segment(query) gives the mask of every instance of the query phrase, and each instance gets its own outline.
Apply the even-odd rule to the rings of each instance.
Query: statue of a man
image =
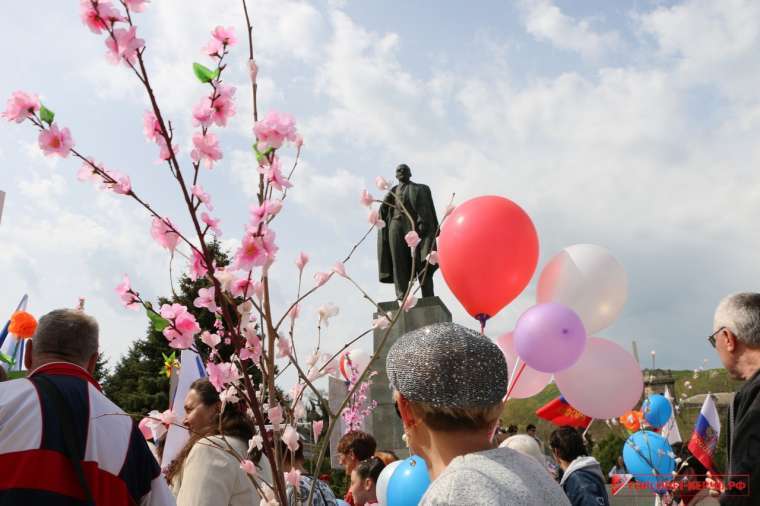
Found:
[[[424,270],[427,255],[434,250],[438,222],[430,189],[427,185],[411,182],[411,170],[405,163],[396,168],[396,177],[399,183],[390,189],[379,209],[380,216],[387,225],[378,234],[379,281],[385,283],[394,283],[397,298],[402,299],[411,280],[415,277],[419,278]],[[424,279],[420,279],[422,297],[434,296],[432,276],[436,266],[430,265],[427,269]],[[420,237],[420,242],[413,252],[405,240],[406,234],[414,229]],[[403,206],[411,216],[413,224],[397,203],[403,203]],[[412,252],[415,256],[415,272],[412,276]]]

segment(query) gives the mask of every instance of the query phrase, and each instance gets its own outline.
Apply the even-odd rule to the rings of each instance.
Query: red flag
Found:
[[[632,480],[633,476],[632,474],[613,474],[611,481],[611,491],[613,496],[617,495],[621,490],[625,488],[628,483]]]
[[[537,416],[559,426],[571,426],[581,428],[587,428],[592,419],[571,406],[564,398],[560,396],[540,408],[536,412]]]

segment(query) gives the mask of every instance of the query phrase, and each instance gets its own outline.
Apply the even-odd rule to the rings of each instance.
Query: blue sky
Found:
[[[293,260],[301,249],[312,254],[311,272],[328,269],[366,230],[366,214],[357,197],[379,174],[390,178],[397,163],[408,162],[416,180],[430,185],[441,210],[455,190],[458,202],[490,192],[506,196],[522,205],[535,221],[542,245],[539,268],[561,248],[578,242],[605,245],[625,265],[630,281],[629,300],[619,320],[601,334],[628,347],[635,338],[643,355],[657,349],[658,365],[687,369],[719,364],[703,337],[711,332],[713,309],[723,295],[758,288],[756,217],[759,211],[760,61],[760,5],[752,1],[614,2],[395,2],[252,0],[260,75],[260,109],[293,112],[305,139],[304,156],[277,230],[281,250],[274,270],[276,301],[284,308],[296,290]],[[87,298],[89,310],[101,321],[103,350],[115,360],[146,327],[145,316],[122,310],[113,289],[125,272],[145,297],[169,293],[169,258],[149,239],[149,220],[131,203],[76,181],[77,162],[42,158],[31,127],[0,124],[0,188],[8,193],[0,234],[1,307],[11,308],[26,291],[37,314]],[[78,148],[130,176],[139,193],[183,226],[182,211],[173,183],[140,130],[147,103],[132,75],[105,62],[103,41],[80,23],[76,2],[41,1],[9,4],[0,34],[6,52],[0,98],[18,89],[36,92],[72,132]],[[189,71],[214,26],[232,24],[244,36],[238,2],[155,0],[137,18],[138,34],[147,40],[149,69],[162,107],[176,126],[186,164],[191,130],[190,110],[205,91]],[[202,181],[214,199],[230,248],[239,239],[252,197],[249,185],[256,173],[250,159],[250,110],[243,44],[232,51],[227,82],[238,86],[236,119],[221,134],[225,158]],[[314,346],[317,308],[327,301],[341,306],[325,338],[333,348],[368,328],[372,310],[348,284],[335,280],[303,307],[297,335],[299,350]],[[347,268],[376,299],[392,299],[392,287],[377,285],[373,240],[363,246]],[[493,335],[507,331],[535,298],[535,278],[524,294],[490,323]],[[436,286],[458,322],[472,324],[437,274]],[[175,272],[185,267],[177,258]]]

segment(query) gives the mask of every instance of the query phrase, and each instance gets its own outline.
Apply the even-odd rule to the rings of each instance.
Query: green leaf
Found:
[[[26,377],[29,371],[23,370],[21,371],[12,371],[8,372],[8,378],[11,380],[15,379],[24,378]]]
[[[47,108],[43,105],[41,103],[40,112],[40,116],[41,120],[49,125],[53,122],[55,115],[55,113]]]
[[[15,364],[15,363],[14,359],[10,356],[2,352],[0,352],[0,361],[1,361],[7,364],[12,368]]]
[[[166,328],[169,326],[170,322],[162,317],[157,313],[151,309],[146,310],[147,315],[151,322],[153,329],[158,332],[162,332]]]
[[[201,83],[208,83],[215,79],[219,75],[218,68],[217,71],[213,71],[201,64],[197,63],[193,63],[193,70],[195,75]]]

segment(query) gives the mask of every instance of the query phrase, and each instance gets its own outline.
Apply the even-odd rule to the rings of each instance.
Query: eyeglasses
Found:
[[[716,337],[718,333],[727,328],[724,326],[722,327],[721,327],[712,334],[711,335],[707,337],[708,342],[710,343],[713,348],[716,348]]]

